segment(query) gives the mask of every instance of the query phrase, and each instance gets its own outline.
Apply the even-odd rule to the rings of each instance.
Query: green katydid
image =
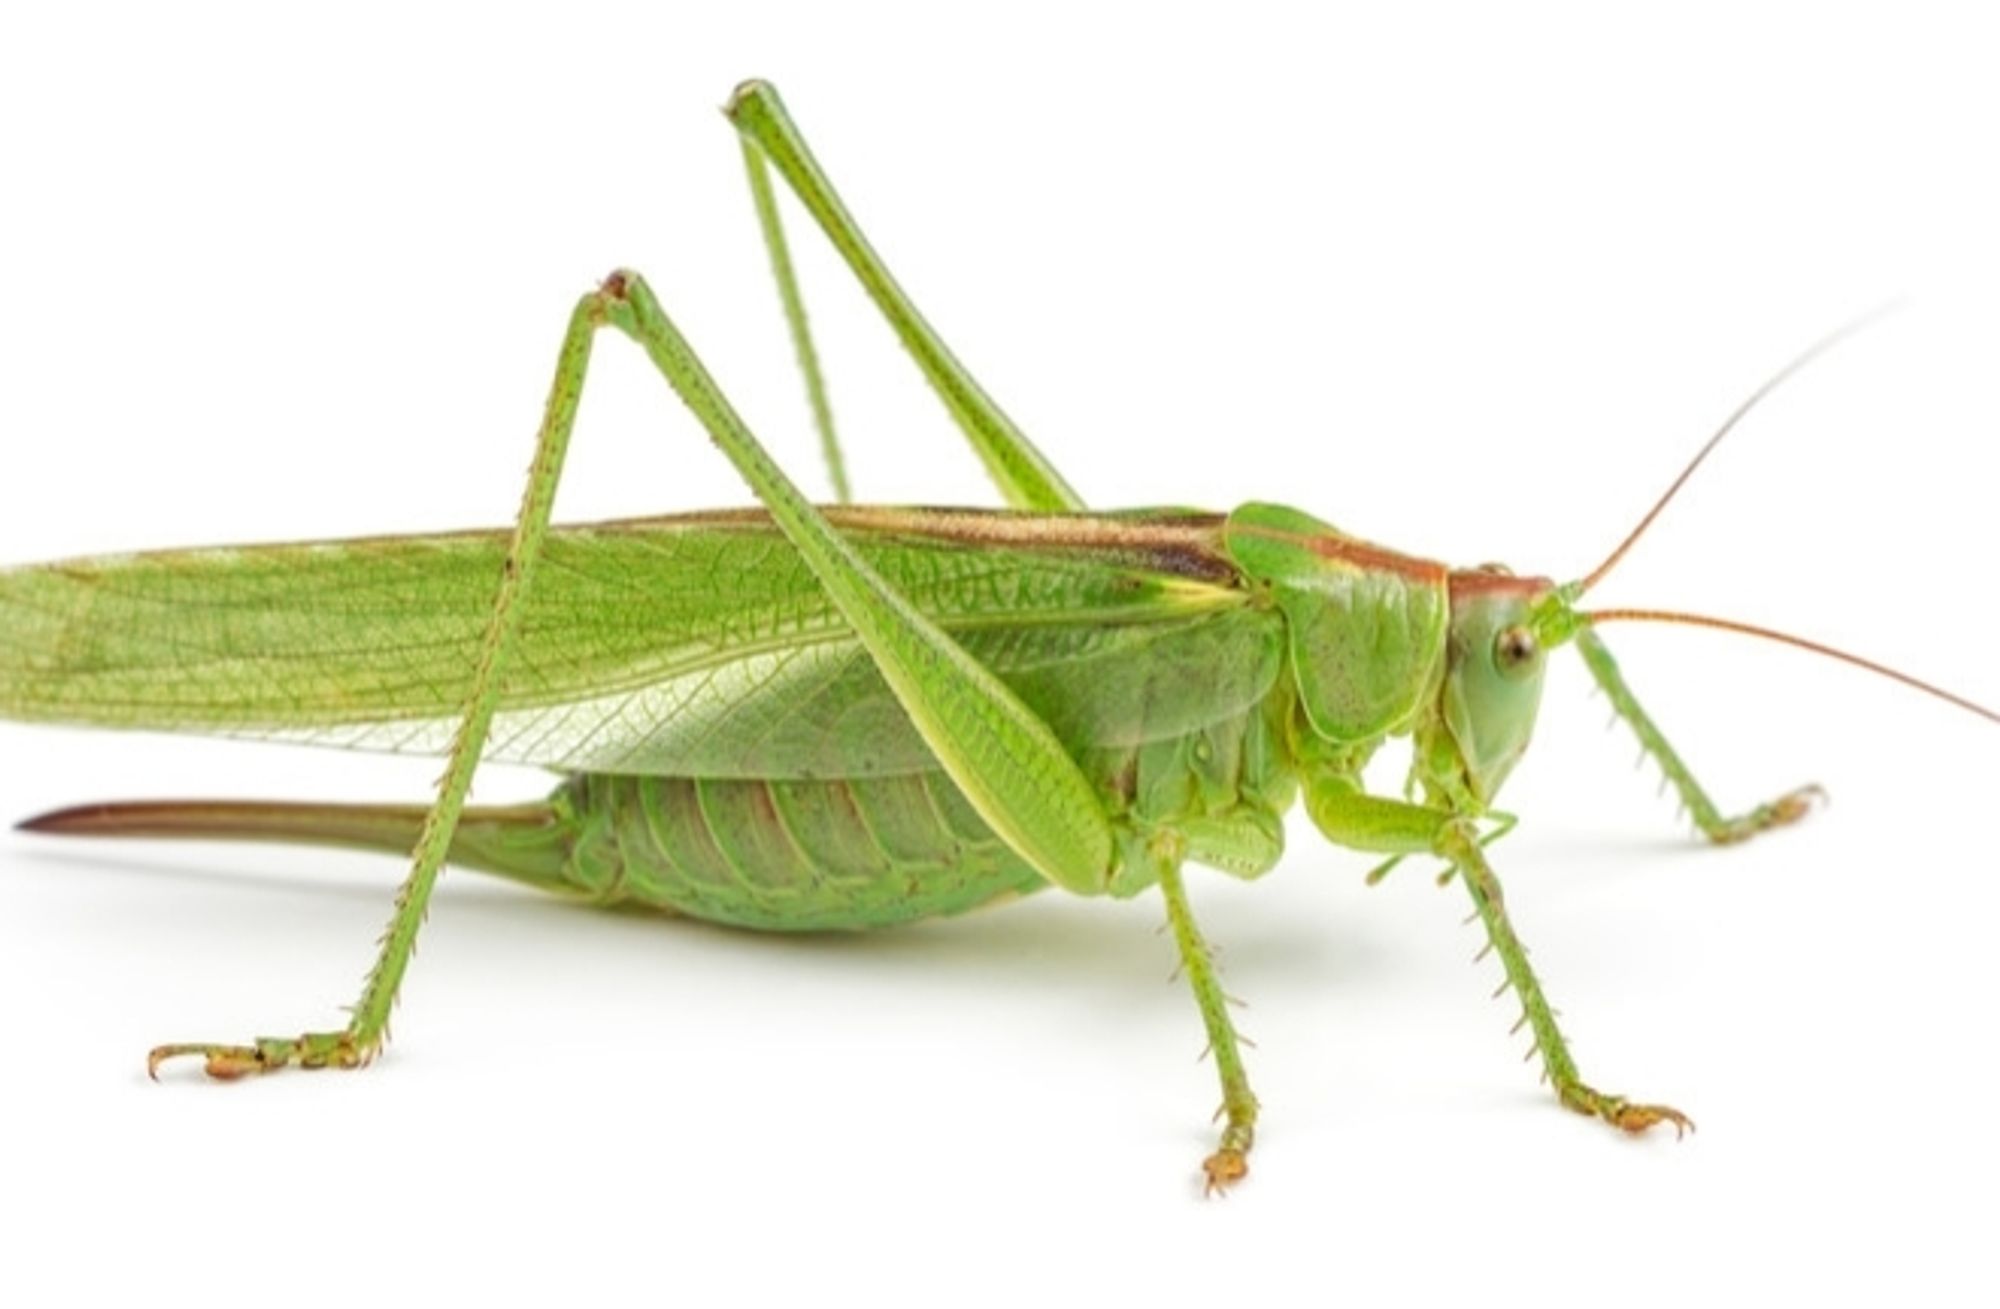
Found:
[[[906,298],[827,181],[771,87],[751,81],[728,104],[840,507],[816,509],[764,452],[638,274],[619,271],[580,299],[568,323],[524,499],[512,531],[155,553],[0,571],[0,716],[32,720],[296,739],[448,756],[438,795],[428,807],[171,802],[82,806],[22,824],[47,833],[291,840],[415,852],[378,957],[345,1029],[237,1044],[162,1044],[147,1065],[198,1055],[212,1077],[367,1064],[377,1053],[437,875],[448,860],[544,889],[770,931],[857,929],[958,912],[1052,885],[1080,894],[1160,894],[1221,1075],[1224,1128],[1203,1169],[1211,1191],[1244,1177],[1258,1112],[1224,994],[1182,886],[1188,860],[1255,878],[1280,860],[1283,814],[1299,797],[1332,842],[1389,859],[1435,854],[1468,889],[1560,1103],[1628,1132],[1692,1125],[1678,1109],[1600,1092],[1582,1080],[1506,911],[1484,848],[1514,823],[1493,801],[1531,738],[1548,651],[1571,641],[1710,840],[1727,843],[1796,821],[1811,809],[1810,787],[1732,817],[1720,812],[1632,695],[1595,628],[1613,619],[1696,622],[1791,642],[1882,672],[1993,719],[1991,711],[1866,661],[1748,625],[1649,611],[1578,608],[1693,471],[1761,396],[1834,339],[1815,346],[1739,407],[1611,557],[1577,583],[1448,566],[1366,543],[1288,507],[1094,513],[973,379]],[[908,347],[1012,509],[1006,512],[854,508],[769,175],[776,168]],[[596,333],[608,325],[639,344],[753,490],[762,508],[550,529],[549,515]],[[500,809],[465,805],[482,758],[542,764],[569,775],[546,801]],[[1414,740],[1406,799],[1368,794],[1360,771],[1381,743]]]

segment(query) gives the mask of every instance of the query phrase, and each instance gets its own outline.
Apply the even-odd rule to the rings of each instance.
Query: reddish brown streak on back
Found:
[[[1451,570],[1448,579],[1452,595],[1468,594],[1517,594],[1527,596],[1540,595],[1554,588],[1554,581],[1546,577],[1527,577],[1492,571],[1490,567]]]
[[[1241,526],[1232,530],[1266,539],[1299,544],[1318,556],[1371,571],[1387,572],[1434,586],[1453,575],[1446,565],[1435,561],[1407,555],[1349,537],[1319,533],[1304,536],[1261,527]]]

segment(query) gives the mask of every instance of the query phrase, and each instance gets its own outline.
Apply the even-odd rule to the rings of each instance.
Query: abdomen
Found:
[[[941,772],[898,777],[824,781],[719,780],[590,774],[574,778],[553,799],[577,824],[565,881],[605,904],[632,903],[669,909],[710,921],[766,930],[816,930],[881,926],[962,911],[1043,886],[1043,879],[994,835]]]
[[[997,837],[941,771],[890,777],[824,780],[702,779],[589,774],[574,777],[551,800],[571,832],[564,884],[606,904],[633,903],[672,910],[712,921],[766,930],[819,930],[883,926],[960,912],[1039,889],[1047,883]],[[1191,826],[1242,823],[1270,835],[1269,862],[1278,854],[1277,817],[1292,799],[1292,776],[1278,748],[1283,704],[1272,701],[1184,734],[1134,747],[1086,751],[1081,761],[1120,831],[1137,836],[1192,820]],[[1127,895],[1150,883],[1126,870],[1116,884]]]

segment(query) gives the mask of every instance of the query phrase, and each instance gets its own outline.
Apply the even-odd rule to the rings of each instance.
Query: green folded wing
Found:
[[[455,728],[500,571],[506,538],[499,532],[164,552],[0,570],[0,717],[276,738],[403,752],[443,753]],[[815,580],[761,513],[699,515],[559,529],[550,535],[509,664],[487,757],[572,770],[672,775],[793,777],[886,775],[932,768],[928,752]],[[1187,515],[1060,517],[930,511],[846,510],[831,515],[876,567],[1016,689],[1075,748],[1161,739],[1242,710],[1269,690],[1280,662],[1277,619],[1252,606],[1216,545],[1215,520]]]

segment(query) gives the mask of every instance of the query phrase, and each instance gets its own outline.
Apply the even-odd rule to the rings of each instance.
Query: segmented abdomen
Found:
[[[558,796],[570,805],[579,829],[567,872],[569,880],[604,900],[664,907],[707,920],[767,930],[814,930],[880,926],[963,911],[1046,883],[996,838],[943,774],[935,773],[845,781],[717,780],[590,774],[574,778]]]
[[[942,771],[887,777],[800,780],[702,779],[603,774],[578,774],[552,797],[569,844],[562,881],[606,903],[634,903],[670,909],[711,921],[767,930],[821,930],[883,926],[957,913],[1048,884],[996,836]],[[1126,845],[1168,828],[1184,831],[1189,854],[1252,876],[1275,861],[1281,844],[1277,818],[1290,803],[1295,784],[1279,742],[1288,700],[1281,691],[1260,705],[1182,735],[1129,747],[1086,751],[1080,761]],[[1239,841],[1204,849],[1202,834],[1244,825],[1263,838],[1250,855]],[[1123,896],[1150,885],[1151,872],[1129,859],[1107,889]]]

